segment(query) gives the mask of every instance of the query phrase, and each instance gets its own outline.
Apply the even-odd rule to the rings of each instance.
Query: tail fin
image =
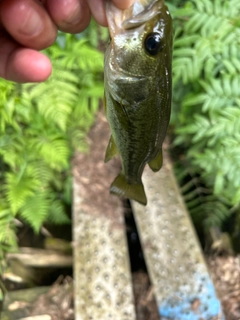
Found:
[[[147,203],[147,199],[145,193],[144,188],[142,183],[134,184],[129,184],[126,180],[125,176],[121,173],[120,173],[113,182],[110,188],[110,192],[121,197],[124,197],[129,198],[135,200],[144,205],[148,204]]]

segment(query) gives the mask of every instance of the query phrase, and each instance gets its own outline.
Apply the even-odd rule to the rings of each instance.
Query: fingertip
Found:
[[[91,13],[87,1],[71,0],[53,0],[46,2],[46,6],[50,15],[60,31],[71,33],[78,33],[83,31],[89,25],[91,17]]]
[[[105,1],[103,0],[88,0],[88,4],[90,8],[92,14],[96,22],[102,26],[107,27],[108,25],[107,21],[105,5]]]
[[[9,68],[6,73],[7,79],[13,81],[21,83],[30,82],[41,82],[47,80],[51,74],[52,70],[52,66],[50,61],[48,57],[41,53],[35,50],[22,48],[14,52],[9,58]]]
[[[133,2],[133,0],[112,0],[112,1],[116,7],[117,6],[120,9],[124,10],[125,9],[129,8]]]
[[[26,0],[0,0],[1,5],[0,14],[0,18],[1,22],[6,30],[11,35],[13,39],[22,45],[33,49],[40,50],[44,49],[53,44],[57,36],[57,28],[56,26],[50,17],[47,11],[40,3],[40,1]]]

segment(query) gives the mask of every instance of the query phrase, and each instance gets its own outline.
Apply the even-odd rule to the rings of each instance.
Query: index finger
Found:
[[[41,50],[51,45],[54,41],[57,35],[57,28],[49,16],[49,15],[45,9],[40,3],[40,1],[26,0],[0,0],[0,20],[4,27],[7,31],[13,38],[17,42],[26,47],[33,48],[31,49]]]

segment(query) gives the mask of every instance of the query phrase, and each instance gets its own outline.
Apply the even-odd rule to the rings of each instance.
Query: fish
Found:
[[[172,89],[172,50],[173,32],[171,16],[163,0],[136,0],[127,10],[121,10],[115,7],[112,2],[108,0],[106,10],[110,36],[110,40],[105,53],[104,64],[104,105],[106,117],[111,129],[111,135],[105,155],[105,163],[119,154],[122,165],[122,170],[110,186],[110,193],[120,197],[132,199],[144,205],[148,203],[142,180],[142,173],[147,163],[154,172],[159,171],[162,165],[162,146],[170,120]]]

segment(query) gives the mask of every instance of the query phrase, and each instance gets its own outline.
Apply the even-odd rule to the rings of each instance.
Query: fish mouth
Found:
[[[110,33],[112,37],[117,34],[123,33],[124,31],[136,28],[142,25],[153,18],[160,13],[162,8],[164,4],[164,0],[136,0],[128,9],[124,10],[119,9],[110,1],[107,2],[107,17],[109,28]]]

